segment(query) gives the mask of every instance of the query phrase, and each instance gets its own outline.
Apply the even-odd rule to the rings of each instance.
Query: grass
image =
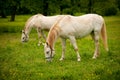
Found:
[[[6,19],[0,19],[0,80],[110,80],[119,80],[120,78],[120,53],[119,55],[120,49],[120,23],[119,25],[120,20],[119,16],[104,17],[107,25],[108,41],[110,51],[107,53],[104,48],[101,40],[100,43],[100,51],[101,53],[99,58],[95,60],[92,59],[93,54],[94,50],[94,43],[89,35],[88,37],[87,37],[83,39],[78,39],[77,41],[81,58],[81,62],[77,62],[76,54],[75,53],[72,46],[69,44],[69,40],[67,40],[66,55],[65,53],[66,59],[60,63],[59,59],[61,55],[61,44],[59,38],[57,41],[55,47],[56,51],[56,55],[51,63],[45,61],[43,50],[43,46],[38,47],[37,44],[38,40],[37,37],[37,33],[33,32],[30,35],[30,39],[28,43],[21,44],[20,40],[21,36],[21,30],[23,29],[24,25],[25,22],[30,15],[20,15],[16,17],[16,21],[14,22],[9,22],[9,17]]]
[[[4,19],[0,18],[0,33],[10,33],[21,32],[21,28],[22,30],[26,21],[30,16],[31,15],[25,15],[27,16],[21,15],[17,16],[16,15],[16,20],[14,22],[10,22],[10,20],[9,22],[10,16],[7,17],[7,19]]]

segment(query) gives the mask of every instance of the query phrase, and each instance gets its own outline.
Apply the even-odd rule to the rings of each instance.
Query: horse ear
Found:
[[[25,33],[24,29],[23,31],[22,29],[22,33]]]
[[[46,43],[48,47],[48,42],[46,42]]]
[[[52,47],[47,43],[49,42],[46,42],[48,48],[49,46],[52,51],[53,51]]]
[[[46,44],[48,48],[49,46],[48,42],[47,41]]]

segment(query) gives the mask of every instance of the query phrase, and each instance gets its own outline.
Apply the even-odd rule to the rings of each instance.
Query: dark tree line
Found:
[[[17,12],[17,10],[20,6],[20,0],[0,0],[0,14],[2,18],[6,18],[7,15],[11,15],[10,21],[14,21],[16,12]]]
[[[102,15],[108,15],[106,16],[112,15],[116,15],[117,13],[120,9],[120,0],[0,0],[0,15],[2,18],[6,18],[7,15],[11,15],[11,17],[10,21],[14,21],[16,13],[17,14],[35,14],[40,13],[44,15],[48,15],[63,14],[68,14],[75,15],[81,13],[96,13]]]

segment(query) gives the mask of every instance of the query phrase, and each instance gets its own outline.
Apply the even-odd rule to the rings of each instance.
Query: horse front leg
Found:
[[[65,56],[65,52],[66,44],[66,39],[61,39],[62,43],[62,54],[60,60],[60,61],[64,60]]]
[[[41,43],[42,43],[41,40],[41,28],[39,26],[37,29],[38,37],[38,41],[39,39],[38,44],[39,47]]]
[[[99,32],[95,31],[94,33],[94,37],[93,35],[94,39],[93,37],[95,44],[95,49],[93,57],[93,59],[96,59],[99,55]]]
[[[78,50],[77,43],[76,45],[76,40],[74,36],[72,36],[71,35],[70,40],[73,46],[75,51],[76,51],[77,57],[77,61],[80,61],[80,56]]]
[[[43,30],[41,30],[42,37],[46,40],[46,36]]]

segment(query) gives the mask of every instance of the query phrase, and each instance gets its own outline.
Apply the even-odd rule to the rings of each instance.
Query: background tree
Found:
[[[42,7],[46,4],[42,4],[44,3],[42,2],[47,0],[21,0],[21,7],[24,7],[28,9],[28,11],[29,9],[31,14],[35,14],[39,13],[43,14],[44,9],[43,11],[44,8]]]
[[[15,19],[16,12],[17,10],[20,6],[20,0],[8,0],[8,4],[10,9],[10,14],[11,16],[10,21],[14,21]]]
[[[6,13],[7,3],[6,5],[7,0],[0,0],[0,15],[2,18],[6,18]]]
[[[93,0],[89,0],[88,7],[88,13],[92,13],[93,11]]]
[[[116,4],[116,0],[94,0],[93,11],[93,12],[98,14],[107,16],[112,15],[116,15],[118,10],[118,8]]]
[[[2,17],[6,17],[7,15],[11,15],[10,21],[14,21],[15,19],[15,14],[35,14],[40,13],[44,15],[48,15],[63,14],[67,14],[76,15],[76,13],[96,13],[98,14],[107,16],[112,15],[116,15],[117,13],[120,9],[120,0],[0,0],[0,16]]]
[[[0,0],[0,11],[1,9],[0,13],[1,17],[5,17],[4,18],[8,15],[11,15],[10,21],[14,21],[15,20],[15,16],[16,12],[20,5],[20,0]]]
[[[115,3],[120,11],[120,0],[116,0],[116,3]]]
[[[48,10],[49,0],[43,0],[42,4],[43,2],[43,14],[46,16],[48,14]]]

